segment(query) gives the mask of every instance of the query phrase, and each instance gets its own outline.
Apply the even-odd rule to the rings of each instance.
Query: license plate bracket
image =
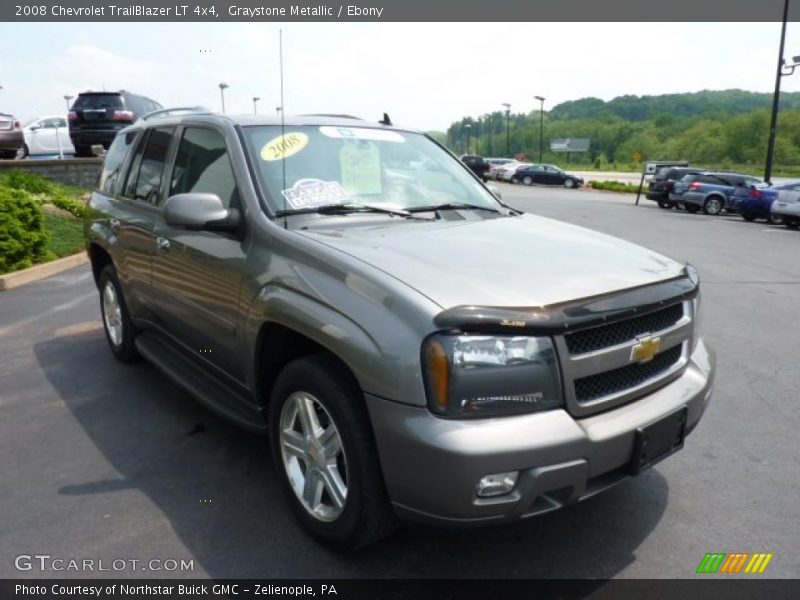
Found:
[[[632,475],[641,473],[682,448],[684,444],[688,408],[686,406],[644,427],[637,429],[635,433],[634,444],[630,465],[630,471]]]

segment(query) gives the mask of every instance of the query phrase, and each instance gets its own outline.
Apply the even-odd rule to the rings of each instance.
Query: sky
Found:
[[[546,97],[545,109],[561,102],[591,96],[608,100],[624,94],[644,95],[735,88],[764,92],[773,91],[780,27],[777,23],[283,23],[284,57],[284,102],[287,114],[345,113],[376,121],[387,111],[394,123],[424,130],[445,130],[454,120],[502,109],[501,103],[510,102],[512,112],[529,112],[538,107],[537,95]],[[67,111],[63,97],[86,90],[125,89],[151,97],[166,106],[203,106],[220,110],[220,81],[229,84],[225,97],[227,113],[253,113],[252,97],[260,97],[259,112],[273,112],[280,101],[277,23],[216,23],[0,23],[0,87],[0,110],[23,119]],[[800,23],[788,23],[786,56],[800,55]],[[784,77],[781,89],[800,92],[800,70],[797,77]]]

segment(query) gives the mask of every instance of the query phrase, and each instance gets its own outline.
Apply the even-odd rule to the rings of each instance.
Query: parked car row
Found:
[[[800,224],[800,181],[773,186],[755,177],[740,173],[710,171],[694,167],[664,167],[655,174],[648,186],[647,198],[656,201],[662,209],[682,208],[691,213],[703,212],[709,215],[718,215],[722,213],[739,214],[747,221],[762,219],[774,224],[784,223],[791,228],[798,228]]]
[[[12,115],[0,113],[0,159],[17,159],[33,156],[63,154],[87,157],[93,155],[91,145],[100,145],[108,149],[117,132],[146,114],[161,109],[162,105],[148,98],[124,90],[99,92],[89,91],[79,94],[70,109],[68,115],[53,115],[41,116],[22,123]]]
[[[484,181],[490,179],[512,183],[520,183],[524,185],[538,184],[543,185],[562,185],[568,188],[580,187],[584,182],[581,177],[566,172],[554,165],[523,162],[508,158],[491,158],[483,159],[488,166],[483,177]],[[461,157],[465,164],[471,165],[466,158],[473,160],[477,157]]]

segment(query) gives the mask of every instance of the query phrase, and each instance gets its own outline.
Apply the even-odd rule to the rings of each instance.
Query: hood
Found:
[[[682,265],[646,248],[584,228],[541,217],[526,214],[522,216],[480,220],[449,221],[445,220],[393,222],[365,227],[353,225],[332,229],[323,228],[303,230],[299,233],[368,263],[405,283],[444,308],[460,305],[535,307],[584,298],[665,280],[682,274]]]

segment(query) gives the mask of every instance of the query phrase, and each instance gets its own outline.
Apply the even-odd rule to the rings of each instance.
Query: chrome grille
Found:
[[[679,376],[688,362],[694,326],[692,301],[684,300],[645,314],[615,322],[567,333],[554,337],[562,373],[567,409],[576,417],[587,416],[638,399]],[[644,335],[659,339],[660,352],[648,363],[636,363],[633,359],[633,350]]]
[[[684,312],[683,303],[678,303],[645,315],[591,328],[565,335],[568,350],[572,355],[583,354],[623,343],[633,339],[642,334],[664,330],[674,325],[683,317]]]
[[[574,384],[576,400],[580,403],[584,403],[628,389],[635,387],[667,371],[680,360],[683,348],[679,345],[657,355],[649,362],[641,364],[633,364],[605,372],[575,380]]]

